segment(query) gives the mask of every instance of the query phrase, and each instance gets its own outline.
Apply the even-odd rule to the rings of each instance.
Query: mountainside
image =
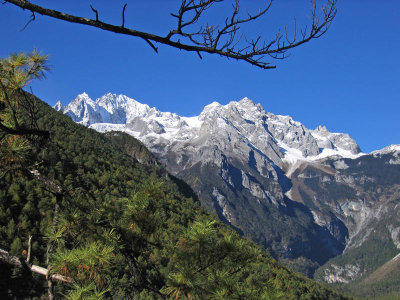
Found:
[[[270,299],[344,299],[346,298],[282,266],[252,243],[221,222],[217,222],[200,207],[192,190],[183,182],[168,173],[141,143],[127,134],[116,132],[102,134],[77,124],[36,99],[38,111],[38,126],[50,132],[50,140],[31,156],[37,157],[32,172],[7,172],[0,177],[0,291],[1,298],[27,298],[44,296],[47,277],[31,274],[29,270],[14,268],[7,263],[3,256],[7,252],[22,261],[28,236],[32,236],[32,264],[51,267],[51,275],[55,274],[74,279],[73,284],[53,282],[56,295],[76,299],[88,297],[99,299],[109,298],[122,299],[163,299],[167,298],[198,299]],[[50,182],[60,190],[56,195],[49,187]]]
[[[336,171],[335,177],[319,173],[310,168],[306,171],[300,171],[297,177],[303,177],[302,186],[310,187],[314,191],[320,195],[325,195],[317,202],[325,204],[318,207],[319,212],[324,210],[331,211],[336,210],[335,214],[341,218],[349,231],[349,235],[344,252],[327,263],[317,270],[315,278],[331,283],[349,283],[348,289],[355,291],[357,296],[364,297],[370,297],[388,293],[396,293],[400,295],[400,282],[397,275],[400,271],[400,266],[397,262],[400,249],[400,145],[394,145],[353,160],[349,159],[328,159],[322,163],[328,166],[340,166],[341,171]],[[339,191],[345,186],[348,191]]]
[[[101,132],[114,130],[123,131],[141,140],[173,174],[184,180],[194,189],[203,205],[210,211],[215,211],[222,220],[271,251],[272,255],[312,277],[314,270],[322,266],[316,273],[317,278],[329,282],[349,282],[367,275],[398,254],[399,226],[395,218],[400,198],[400,188],[399,146],[394,146],[369,154],[362,153],[357,143],[346,134],[329,132],[324,126],[311,131],[288,116],[279,116],[265,111],[261,106],[246,98],[224,105],[215,102],[205,107],[199,116],[189,118],[162,112],[127,97],[108,94],[94,101],[83,93],[65,107],[58,103],[56,109],[61,110],[75,121]],[[350,263],[346,257],[360,256],[357,262]],[[363,251],[372,251],[376,257],[367,256]],[[383,246],[386,251],[376,251]]]

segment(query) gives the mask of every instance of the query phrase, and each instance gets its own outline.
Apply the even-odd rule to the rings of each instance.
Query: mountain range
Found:
[[[69,116],[76,122],[101,132],[122,131],[134,136],[146,145],[166,167],[169,172],[187,182],[197,194],[203,206],[218,215],[221,220],[269,250],[274,257],[309,276],[330,283],[341,283],[352,284],[358,287],[375,285],[382,281],[392,286],[399,286],[391,275],[400,270],[397,257],[400,251],[400,145],[393,145],[371,153],[362,153],[357,143],[347,133],[330,133],[326,127],[320,126],[312,130],[288,116],[274,115],[247,98],[224,105],[214,102],[206,106],[197,117],[183,117],[167,112],[163,112],[123,95],[107,94],[94,101],[84,92],[65,107],[59,102],[53,107]]]

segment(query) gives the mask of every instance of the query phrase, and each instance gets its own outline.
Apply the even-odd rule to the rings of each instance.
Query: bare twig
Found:
[[[150,39],[146,38],[143,39],[152,47],[152,48],[157,54],[158,52],[158,48],[156,47],[155,46],[151,41]]]
[[[127,4],[126,2],[124,6],[123,5],[122,16],[122,23],[121,27],[124,28],[125,20],[125,11]]]
[[[34,21],[35,21],[35,13],[32,11],[31,17],[27,23],[25,24],[23,28],[18,31],[21,32],[26,29],[29,24]]]
[[[90,6],[91,10],[95,13],[96,17],[96,22],[100,21],[99,20],[98,15],[98,11],[96,9],[95,10],[91,4]]]

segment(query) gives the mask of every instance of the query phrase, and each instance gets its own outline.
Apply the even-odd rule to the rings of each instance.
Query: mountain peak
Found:
[[[70,103],[66,106],[69,106],[74,103],[78,105],[82,103],[84,103],[88,104],[93,107],[95,106],[95,102],[89,97],[89,95],[85,92],[82,93],[77,95],[77,97]]]
[[[56,111],[63,111],[64,106],[62,104],[60,100],[59,99],[53,107]]]
[[[213,102],[205,106],[204,109],[211,109],[223,106],[219,103],[220,102],[214,101]]]
[[[379,150],[373,151],[372,154],[386,154],[396,152],[400,152],[400,144],[394,144],[392,145],[391,145]]]
[[[323,126],[319,125],[315,130],[315,131],[328,132],[328,130],[326,126]]]
[[[76,98],[85,99],[90,99],[90,98],[86,92],[82,92],[81,94],[78,94]]]
[[[247,97],[245,97],[239,101],[239,103],[243,103],[248,104],[246,103],[251,104],[255,104],[252,100]]]
[[[217,111],[218,111],[224,106],[222,105],[216,101],[213,102],[209,104],[204,107],[202,112],[200,113],[199,118],[202,119],[210,115],[211,115]]]
[[[232,105],[240,109],[247,110],[260,110],[264,111],[261,105],[262,104],[257,104],[252,100],[246,97],[244,97],[244,98],[238,101],[231,101],[228,105],[228,106],[232,106]]]

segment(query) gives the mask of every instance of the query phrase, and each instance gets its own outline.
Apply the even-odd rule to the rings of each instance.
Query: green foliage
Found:
[[[33,148],[34,135],[46,136],[45,132],[39,130],[36,126],[35,114],[36,110],[30,96],[22,90],[25,87],[34,79],[39,79],[44,77],[44,72],[48,69],[46,65],[47,61],[47,56],[43,56],[35,50],[29,54],[22,53],[12,54],[6,58],[0,58],[0,155],[1,159],[0,164],[0,172],[8,171],[24,164],[27,159],[30,155]]]
[[[122,132],[112,131],[113,132],[108,132],[104,134],[110,142],[111,142],[129,156],[139,161],[140,163],[157,165],[158,163],[154,156],[151,153],[140,141],[136,139],[132,139],[130,135]]]
[[[359,267],[359,278],[345,285],[338,285],[335,287],[343,292],[348,293],[361,298],[378,299],[392,293],[394,294],[399,293],[400,279],[397,275],[399,271],[399,266],[394,266],[391,272],[383,272],[376,274],[375,271],[384,268],[386,262],[391,262],[392,258],[398,254],[398,250],[392,240],[390,233],[385,225],[374,221],[370,226],[373,228],[361,246],[351,248],[341,255],[336,257],[316,271],[315,278],[320,281],[324,275],[324,269],[330,269],[331,264],[337,266],[346,266],[353,265]],[[367,235],[363,232],[360,236],[355,237],[362,240]],[[350,281],[352,278],[344,278]]]
[[[193,298],[206,299],[238,299],[244,297],[248,299],[258,299],[276,294],[267,280],[263,280],[261,273],[257,276],[249,276],[254,270],[247,269],[262,261],[261,250],[229,230],[225,230],[213,220],[205,219],[193,222],[183,235],[178,241],[176,245],[177,250],[172,262],[172,268],[169,274],[165,293],[172,298],[186,297],[189,299]]]
[[[16,90],[27,86],[33,79],[44,78],[44,71],[48,70],[46,63],[48,56],[42,55],[35,50],[31,54],[19,53],[12,54],[7,58],[2,58],[0,61],[0,70],[1,84],[5,86],[10,90]]]
[[[102,275],[105,269],[112,263],[114,250],[112,246],[95,243],[91,242],[81,247],[74,248],[70,250],[64,249],[57,250],[52,256],[51,263],[51,272],[55,274],[60,274],[65,276],[74,278],[74,281],[84,284],[94,283],[98,286],[103,286],[104,282]]]
[[[84,286],[74,283],[71,290],[66,294],[64,295],[66,299],[73,300],[100,300],[105,299],[105,294],[109,291],[107,290],[103,290],[99,291],[96,285],[92,282]]]

